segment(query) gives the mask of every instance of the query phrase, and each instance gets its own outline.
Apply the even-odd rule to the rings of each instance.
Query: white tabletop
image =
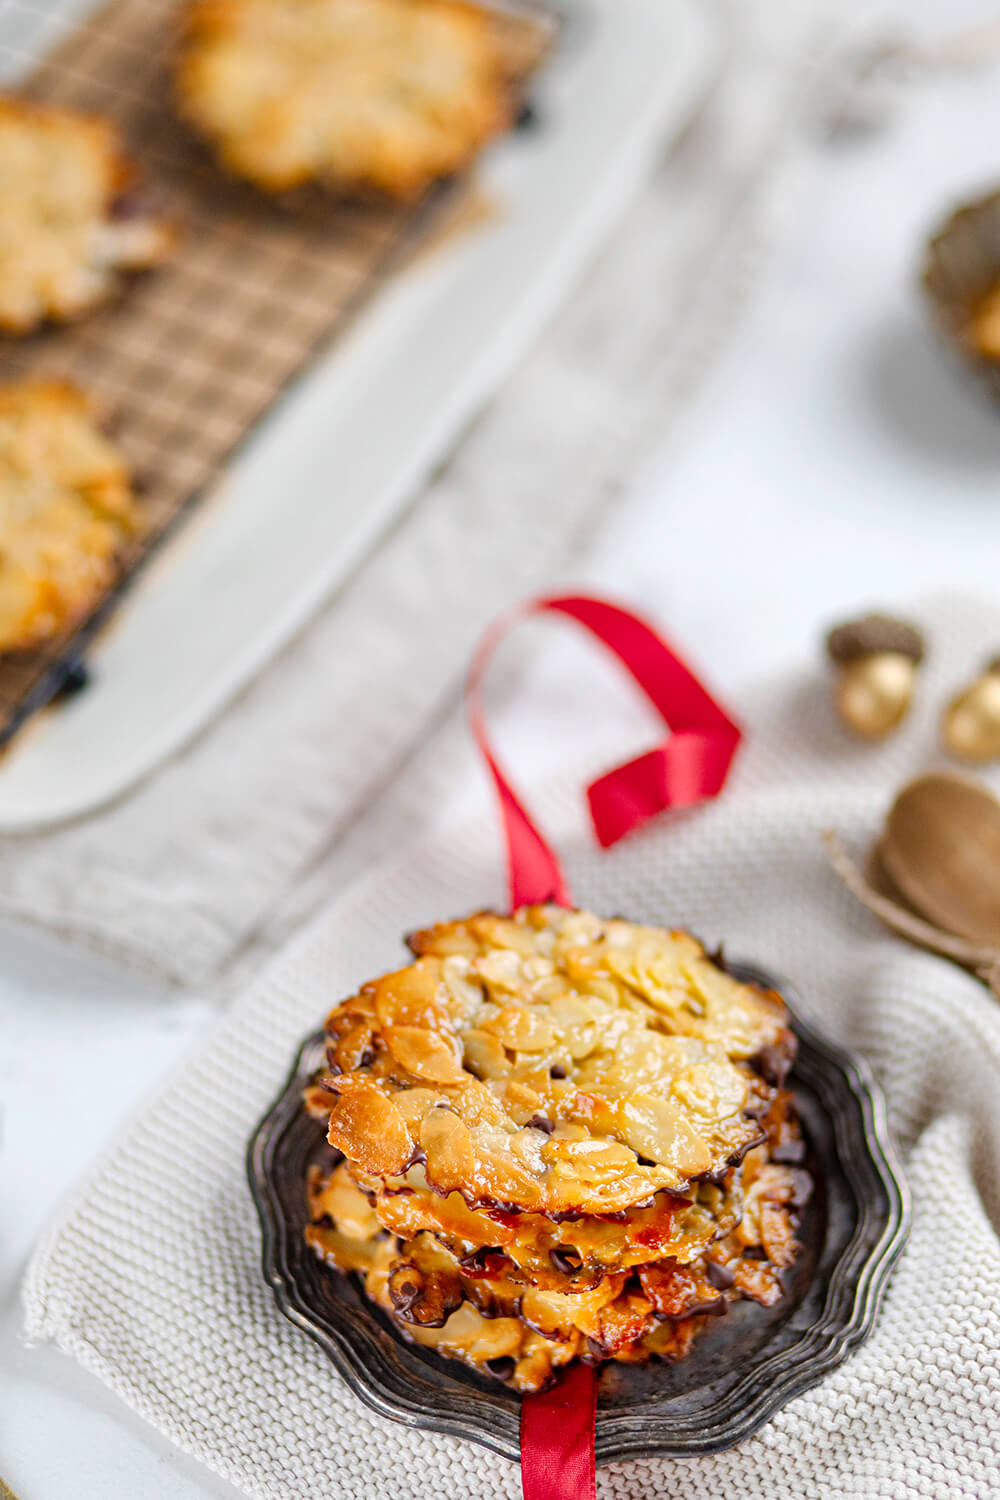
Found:
[[[929,337],[913,283],[921,243],[948,205],[1000,180],[1000,103],[996,69],[985,69],[923,85],[887,131],[871,139],[825,147],[787,244],[768,274],[753,310],[682,427],[618,514],[586,577],[660,614],[721,692],[736,690],[754,676],[815,653],[820,628],[862,606],[908,602],[942,586],[993,592],[1000,574],[1000,414],[950,366]],[[24,1349],[19,1342],[18,1278],[32,1244],[55,1207],[105,1143],[212,1019],[209,1006],[26,934],[0,932],[0,1072],[4,1201],[0,1238],[0,1472],[22,1500],[96,1500],[145,1494],[180,1500],[234,1492],[158,1437],[70,1361],[50,1349]],[[918,6],[896,3],[896,12],[938,31],[991,11],[987,5],[929,0]]]

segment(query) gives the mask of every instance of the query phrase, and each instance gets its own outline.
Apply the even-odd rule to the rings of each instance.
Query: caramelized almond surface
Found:
[[[770,1305],[785,1294],[781,1277],[798,1255],[798,1212],[811,1188],[792,1097],[780,1082],[795,1053],[781,997],[733,980],[687,935],[550,907],[530,907],[507,918],[484,913],[413,935],[414,963],[365,985],[332,1012],[327,1023],[327,1068],[306,1088],[305,1104],[344,1158],[326,1177],[314,1170],[308,1182],[310,1245],[333,1269],[356,1274],[404,1338],[528,1391],[542,1387],[572,1358],[629,1362],[682,1358],[700,1331],[738,1299]]]
[[[373,982],[337,1007],[328,1020],[330,1088],[353,1101],[333,1110],[330,1139],[365,1174],[393,1175],[410,1159],[421,1159],[425,1185],[443,1195],[458,1192],[471,1207],[505,1206],[535,1214],[609,1215],[634,1208],[663,1191],[683,1195],[695,1180],[720,1175],[761,1137],[757,1117],[774,1094],[751,1060],[792,1051],[785,1008],[779,997],[738,982],[719,968],[691,936],[551,907],[531,907],[506,918],[484,913],[413,935],[414,963]]]

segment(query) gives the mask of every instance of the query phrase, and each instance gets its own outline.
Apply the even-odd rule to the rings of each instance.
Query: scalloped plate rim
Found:
[[[739,977],[776,989],[788,1000],[796,1033],[814,1055],[838,1072],[859,1112],[867,1153],[860,1163],[850,1152],[838,1155],[857,1203],[864,1204],[864,1178],[874,1175],[888,1199],[881,1233],[857,1266],[866,1221],[862,1216],[831,1271],[821,1313],[796,1345],[751,1363],[741,1380],[720,1400],[721,1415],[712,1422],[707,1413],[696,1436],[662,1439],[628,1430],[637,1418],[598,1409],[595,1444],[598,1467],[625,1459],[702,1455],[727,1450],[755,1434],[791,1400],[815,1386],[865,1342],[873,1331],[884,1292],[910,1229],[911,1201],[900,1159],[892,1138],[884,1095],[867,1061],[826,1035],[798,1009],[796,987],[759,964],[728,959],[727,968]],[[429,1411],[425,1404],[375,1384],[346,1330],[317,1322],[315,1314],[303,1300],[287,1265],[281,1237],[284,1226],[266,1169],[266,1159],[287,1128],[292,1096],[304,1074],[303,1061],[317,1046],[323,1031],[313,1032],[302,1042],[281,1089],[251,1134],[246,1155],[247,1177],[262,1229],[261,1269],[283,1315],[313,1339],[330,1359],[353,1393],[378,1415],[416,1429],[437,1432],[472,1441],[506,1459],[517,1458],[518,1412],[511,1407],[509,1435],[484,1428],[472,1434],[466,1418]],[[836,1300],[846,1279],[853,1278],[853,1292],[848,1313],[837,1315]],[[844,1122],[834,1116],[832,1124],[842,1151]],[[769,1383],[766,1379],[771,1362],[779,1367]],[[463,1396],[474,1399],[474,1389],[459,1387]],[[750,1384],[756,1384],[756,1397],[746,1401]]]

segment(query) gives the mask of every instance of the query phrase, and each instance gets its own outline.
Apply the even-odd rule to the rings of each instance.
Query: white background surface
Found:
[[[816,657],[817,634],[830,620],[872,603],[904,602],[943,585],[995,593],[1000,571],[1000,415],[943,360],[926,331],[913,285],[920,243],[949,204],[1000,181],[1000,70],[986,69],[919,88],[886,132],[869,140],[826,146],[792,232],[748,320],[671,446],[622,508],[587,576],[661,617],[722,692],[740,690],[753,675]],[[57,1202],[131,1111],[211,1019],[208,1006],[12,932],[0,932],[0,1090],[6,1106],[2,1123],[3,1207],[0,1222],[0,1472],[22,1500],[93,1500],[150,1495],[179,1500],[234,1492],[177,1454],[66,1359],[50,1350],[23,1350],[18,1343],[17,1278],[33,1241]],[[990,8],[937,0],[903,6],[907,25],[939,33]],[[519,697],[518,723],[532,722],[541,757],[548,703],[543,666],[535,687]],[[480,795],[481,783],[472,771],[455,795]],[[984,657],[1000,645],[983,641]]]

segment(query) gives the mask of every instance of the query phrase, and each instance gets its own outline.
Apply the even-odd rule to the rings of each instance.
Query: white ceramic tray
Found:
[[[88,653],[93,679],[84,693],[36,716],[0,761],[0,831],[27,830],[85,814],[120,794],[191,737],[299,628],[360,562],[560,302],[666,144],[681,130],[708,82],[718,48],[713,16],[696,0],[575,0],[559,46],[531,90],[543,125],[500,141],[483,159],[478,172],[487,198],[500,211],[421,256],[390,281],[364,313],[259,425],[217,488],[153,560]]]

